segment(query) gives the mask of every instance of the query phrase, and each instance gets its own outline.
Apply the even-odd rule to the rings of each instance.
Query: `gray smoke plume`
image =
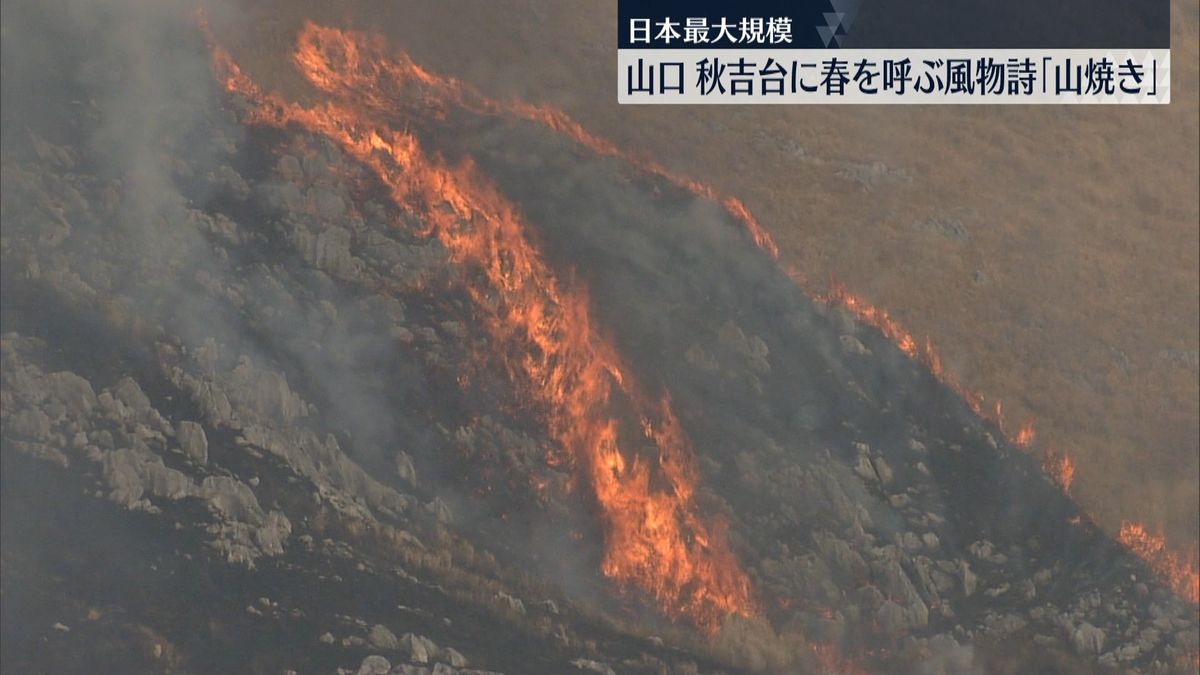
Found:
[[[1036,464],[876,331],[806,297],[719,206],[613,159],[601,159],[539,126],[454,112],[445,120],[396,120],[452,162],[467,156],[517,205],[562,283],[586,285],[599,329],[612,339],[650,392],[668,394],[696,449],[703,514],[726,521],[732,546],[753,582],[764,616],[732,620],[712,644],[643,612],[647,605],[604,584],[597,569],[601,536],[585,487],[569,492],[567,472],[545,462],[554,449],[537,417],[519,403],[500,369],[468,357],[489,347],[462,285],[462,270],[332,142],[286,131],[242,128],[232,112],[240,103],[218,92],[191,2],[16,0],[4,5],[2,86],[4,343],[6,467],[31,456],[80,479],[37,504],[88,498],[161,520],[92,528],[76,557],[25,518],[6,520],[5,556],[104,560],[103,550],[143,572],[139,550],[184,546],[183,531],[201,541],[187,561],[216,550],[226,562],[267,571],[181,598],[168,578],[158,600],[200,604],[257,584],[286,590],[299,583],[308,613],[341,622],[339,640],[314,623],[292,630],[265,662],[278,673],[300,652],[334,669],[366,648],[416,656],[416,636],[397,638],[382,623],[400,616],[440,638],[474,640],[480,654],[517,672],[607,671],[593,660],[605,655],[636,672],[705,672],[740,667],[775,673],[816,667],[813,645],[828,645],[895,672],[971,672],[1009,657],[1014,642],[1063,662],[1163,669],[1195,642],[1194,615],[1138,562],[1099,532]],[[235,620],[212,630],[208,616],[159,628],[196,669],[226,673],[263,646],[247,643],[239,621],[255,614],[234,601]],[[11,595],[27,578],[5,576],[5,636],[36,652],[60,607],[33,592]],[[111,582],[122,570],[105,568],[89,591],[115,604]],[[362,553],[372,547],[404,550],[403,564]],[[506,642],[509,627],[534,646],[521,655]],[[215,519],[188,530],[197,502]],[[224,566],[178,577],[225,579]],[[84,505],[49,520],[70,524]],[[138,621],[172,614],[154,605]],[[237,13],[235,6],[208,6],[210,14]],[[634,626],[595,616],[596,607]],[[27,630],[9,617],[41,621]]]

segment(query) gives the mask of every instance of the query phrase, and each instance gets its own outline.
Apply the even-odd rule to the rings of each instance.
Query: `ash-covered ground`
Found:
[[[469,158],[520,208],[555,271],[588,287],[593,316],[643,381],[669,396],[695,448],[703,513],[726,522],[730,546],[755,589],[756,617],[731,617],[714,637],[666,620],[632,588],[616,587],[599,572],[605,535],[586,484],[552,459],[559,450],[498,365],[476,357],[489,346],[459,267],[412,213],[390,201],[377,176],[320,135],[241,124],[245,102],[220,93],[193,17],[180,3],[109,2],[6,6],[4,45],[2,179],[2,545],[0,567],[5,672],[56,673],[625,673],[846,672],[989,673],[1189,672],[1196,667],[1198,612],[1095,526],[1031,459],[875,330],[807,298],[748,238],[722,208],[615,159],[596,156],[544,127],[457,111],[433,121],[394,119],[451,161]]]

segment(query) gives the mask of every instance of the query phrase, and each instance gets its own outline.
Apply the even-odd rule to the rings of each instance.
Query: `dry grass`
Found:
[[[277,87],[300,91],[285,59],[292,35],[302,18],[381,31],[432,70],[461,78],[493,94],[559,105],[591,129],[743,199],[780,241],[783,258],[816,281],[836,277],[939,345],[949,368],[977,391],[1002,400],[1010,420],[1037,419],[1040,442],[1067,450],[1079,463],[1075,493],[1111,532],[1126,517],[1164,528],[1179,548],[1195,548],[1200,519],[1200,390],[1197,379],[1200,220],[1196,2],[1177,2],[1173,19],[1173,104],[1165,107],[621,107],[616,104],[615,3],[352,0],[334,7],[313,1],[257,8],[257,18],[224,32],[252,73]],[[874,183],[854,178],[875,161],[889,168]]]

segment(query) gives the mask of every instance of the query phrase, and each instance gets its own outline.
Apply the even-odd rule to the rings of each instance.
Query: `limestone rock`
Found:
[[[391,669],[391,663],[384,657],[377,655],[370,655],[363,660],[357,672],[357,675],[387,675]]]
[[[176,430],[176,434],[180,447],[188,457],[202,465],[207,463],[208,451],[208,443],[206,434],[202,426],[195,422],[187,421],[180,421]]]
[[[1104,632],[1098,628],[1087,622],[1083,622],[1074,631],[1071,635],[1071,642],[1077,652],[1084,655],[1088,654],[1097,655],[1101,652],[1104,644],[1105,638]]]
[[[407,655],[410,661],[420,664],[424,664],[437,657],[438,652],[438,647],[433,641],[426,637],[410,633],[406,633],[399,639],[399,649]]]
[[[386,650],[396,650],[400,648],[400,643],[396,636],[385,626],[381,624],[376,624],[370,630],[367,637],[368,642],[377,649]]]

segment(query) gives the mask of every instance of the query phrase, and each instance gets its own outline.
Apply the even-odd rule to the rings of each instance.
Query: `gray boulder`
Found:
[[[424,664],[435,658],[438,653],[438,647],[433,641],[426,637],[409,633],[405,633],[399,640],[399,650],[406,653],[410,661],[415,663]]]
[[[180,421],[176,431],[178,443],[185,454],[199,464],[206,464],[208,453],[208,441],[203,427],[196,422],[186,421]]]
[[[1087,622],[1084,622],[1075,629],[1071,636],[1071,641],[1076,651],[1082,655],[1096,655],[1100,653],[1104,645],[1105,637],[1103,631]]]
[[[400,643],[396,636],[385,626],[381,624],[376,624],[370,630],[367,637],[368,642],[373,646],[382,650],[396,650],[400,647]]]
[[[387,675],[391,669],[391,663],[385,658],[378,655],[371,655],[364,658],[356,675]]]

